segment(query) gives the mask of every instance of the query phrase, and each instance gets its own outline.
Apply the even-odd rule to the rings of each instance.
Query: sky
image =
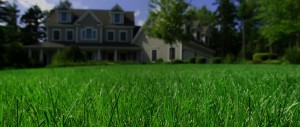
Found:
[[[148,14],[148,0],[69,0],[72,4],[73,8],[78,9],[111,9],[115,4],[119,4],[125,11],[134,11],[135,13],[135,24],[138,25],[142,25],[147,18]],[[18,7],[21,11],[21,15],[29,8],[34,5],[38,5],[42,10],[49,10],[59,3],[60,0],[4,0],[7,1],[13,1],[17,2]],[[209,9],[214,11],[217,7],[212,5],[215,0],[189,0],[192,4],[193,5],[198,7],[205,6]]]

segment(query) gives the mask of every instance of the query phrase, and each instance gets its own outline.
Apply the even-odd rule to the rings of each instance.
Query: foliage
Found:
[[[281,64],[283,62],[279,60],[267,60],[262,62],[264,64]]]
[[[16,30],[18,27],[17,22],[18,14],[20,11],[18,9],[16,4],[15,3],[11,3],[6,1],[2,2],[1,1],[0,8],[0,22],[5,23],[8,25],[6,26],[11,26],[15,28]]]
[[[202,57],[196,57],[195,62],[195,63],[199,64],[203,64],[208,62],[207,61],[206,58]]]
[[[222,62],[222,58],[218,57],[215,57],[211,58],[211,63],[214,64],[221,64]]]
[[[284,0],[286,1],[279,0],[275,0],[271,1],[267,0],[259,0],[259,12],[257,17],[260,21],[262,25],[260,29],[260,34],[266,38],[266,40],[267,38],[270,46],[273,43],[277,42],[284,37],[287,36],[291,37],[296,35],[299,34],[300,30],[300,13],[299,15],[300,9],[300,1],[298,0]],[[300,38],[299,35],[298,35],[298,39]]]
[[[60,0],[59,4],[56,5],[54,9],[63,10],[67,10],[72,9],[72,3],[68,0]]]
[[[277,54],[273,53],[256,53],[254,54],[253,55],[253,59],[254,61],[258,61],[262,62],[268,60],[276,60],[278,58]]]
[[[189,59],[189,63],[196,63],[196,57],[190,57]]]
[[[67,48],[66,48],[63,50],[56,53],[53,57],[53,63],[51,63],[55,66],[67,66],[74,63],[79,63],[84,62],[86,61],[86,57],[84,53],[82,52],[78,46],[71,46]]]
[[[200,23],[204,26],[210,26],[216,23],[217,18],[214,13],[206,8],[206,6],[202,6],[199,10],[198,9],[195,15],[196,15],[196,20],[200,21]]]
[[[291,65],[284,66],[272,65],[175,65],[173,66],[161,64],[162,65],[124,65],[62,68],[28,69],[0,71],[0,90],[1,103],[0,114],[0,126],[96,126],[179,126],[183,125],[192,126],[287,126],[295,127],[300,126],[299,119],[300,100],[299,95],[300,90],[299,83],[300,81],[299,68]]]
[[[231,54],[227,54],[223,60],[222,59],[222,63],[227,64],[233,64],[235,61],[235,57]]]
[[[189,7],[188,3],[185,2],[185,0],[151,0],[150,4],[149,17],[148,22],[150,23],[148,27],[146,29],[146,34],[147,34],[152,37],[158,38],[164,40],[166,44],[171,44],[175,43],[179,41],[187,41],[192,39],[192,37],[190,34],[183,32],[182,27],[189,21],[188,17],[190,17],[189,14],[189,10],[188,12]]]
[[[217,24],[220,28],[219,35],[220,33],[219,44],[219,53],[221,56],[225,56],[227,53],[238,54],[240,48],[240,44],[237,42],[236,35],[236,30],[235,28],[236,24],[235,20],[236,18],[236,8],[233,0],[217,0],[216,3],[218,6],[216,12],[217,20],[218,24]]]
[[[176,59],[172,59],[174,60],[171,60],[171,64],[181,64],[186,63],[182,60]]]
[[[295,64],[300,64],[300,49],[297,49],[293,48],[295,49],[290,49],[286,50],[285,57],[285,59],[289,61],[290,63]]]
[[[240,24],[239,29],[241,37],[242,47],[241,54],[242,52],[242,58],[245,60],[247,57],[247,53],[252,53],[253,49],[253,47],[248,47],[247,49],[247,45],[250,46],[260,38],[258,34],[258,21],[255,17],[255,16],[257,13],[258,7],[257,0],[237,0],[239,4],[237,7],[237,17],[240,21]]]
[[[199,22],[201,26],[199,26],[201,31],[205,32],[206,40],[206,44],[210,46],[212,45],[210,44],[218,43],[213,39],[217,38],[216,34],[214,34],[215,28],[216,30],[217,19],[216,15],[212,11],[207,9],[206,6],[204,6],[197,10],[196,9],[195,15],[196,19],[194,20],[199,21]]]
[[[34,6],[28,9],[26,13],[21,17],[21,21],[25,26],[26,27],[22,29],[23,34],[22,35],[22,39],[24,42],[24,44],[29,44],[38,43],[40,39],[41,40],[45,38],[45,28],[42,23],[45,18],[45,15],[37,5]]]
[[[18,42],[16,42],[6,45],[7,46],[6,51],[7,49],[6,53],[7,57],[6,55],[7,63],[8,65],[6,66],[14,67],[18,67],[16,68],[22,67],[26,67],[28,64],[28,58],[27,53],[24,48],[22,43]]]
[[[164,63],[164,60],[161,58],[160,58],[156,60],[155,63]]]

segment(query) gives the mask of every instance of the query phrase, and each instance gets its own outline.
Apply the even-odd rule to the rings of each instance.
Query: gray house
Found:
[[[47,19],[45,25],[47,29],[47,40],[44,42],[25,46],[28,50],[28,58],[37,59],[40,63],[47,64],[51,63],[51,60],[54,54],[60,50],[72,45],[76,45],[87,54],[88,59],[99,61],[135,61],[143,63],[146,63],[160,59],[167,61],[174,59],[184,60],[194,56],[201,56],[209,58],[213,55],[214,51],[206,47],[200,35],[196,33],[200,30],[196,27],[192,28],[195,34],[195,41],[187,42],[179,42],[171,46],[163,42],[163,40],[149,37],[144,33],[144,27],[135,26],[134,17],[134,12],[128,11],[124,11],[119,5],[115,5],[111,10],[84,10],[78,9],[58,10],[54,10]]]

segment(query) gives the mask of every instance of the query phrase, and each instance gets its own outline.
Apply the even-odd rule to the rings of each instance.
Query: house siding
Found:
[[[74,30],[74,40],[76,39],[75,36],[75,32],[76,34],[75,30],[76,30],[74,26],[57,27],[52,26],[53,27],[47,27],[48,33],[47,32],[48,41],[64,42],[67,41],[66,37],[65,33],[66,35],[66,30]],[[59,41],[55,40],[53,40],[53,30],[60,30],[60,39]]]
[[[183,56],[182,59],[185,60],[186,60],[192,57],[199,56],[206,58],[211,58],[213,55],[213,53],[208,53],[204,51],[203,52],[200,48],[194,47],[189,46],[184,44],[182,48],[183,48],[182,52]]]
[[[78,42],[81,43],[86,43],[84,42],[93,43],[98,43],[102,42],[102,38],[101,34],[102,34],[101,32],[102,26],[91,14],[87,14],[80,22],[77,23],[79,23],[78,28],[77,34],[78,38]],[[90,40],[82,39],[82,35],[81,30],[85,28],[88,28],[86,27],[93,28],[97,31],[96,38],[95,40]]]
[[[115,32],[115,36],[114,36],[115,38],[113,42],[124,43],[130,43],[132,40],[133,39],[132,35],[133,33],[131,32],[133,32],[132,28],[124,28],[108,27],[104,27],[102,34],[103,40],[105,42],[107,42],[107,31],[112,30]],[[121,31],[126,31],[127,33],[127,41],[125,42],[120,42],[119,39],[119,32]]]
[[[141,53],[141,61],[147,63],[152,61],[151,58],[152,54],[152,50],[157,50],[157,59],[161,59],[164,61],[170,61],[169,56],[169,51],[171,47],[172,46],[170,44],[166,44],[163,40],[154,38],[148,37],[145,35],[144,31],[140,31],[142,32],[138,38],[137,37],[136,44],[138,45],[142,48]],[[181,43],[176,43],[172,45],[175,49],[175,59],[180,59],[182,58],[181,49]]]

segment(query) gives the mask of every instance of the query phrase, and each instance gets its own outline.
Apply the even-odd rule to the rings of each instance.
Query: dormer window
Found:
[[[113,24],[123,24],[124,22],[124,11],[117,3],[111,10],[111,18],[112,16],[111,20]]]
[[[123,24],[124,20],[124,17],[122,13],[113,13],[113,18],[112,19],[114,24]]]
[[[64,23],[69,23],[71,20],[71,14],[68,12],[59,12],[59,22]]]

